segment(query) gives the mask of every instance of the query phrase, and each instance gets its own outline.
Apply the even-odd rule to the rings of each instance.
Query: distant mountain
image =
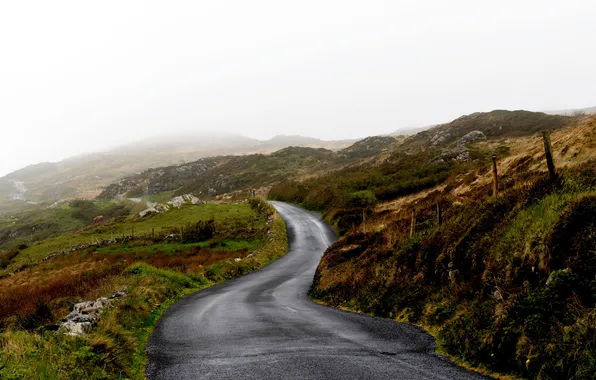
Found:
[[[560,110],[552,111],[545,111],[544,113],[552,115],[563,115],[572,116],[587,115],[596,114],[596,106],[592,107],[583,108],[575,109]]]
[[[416,134],[425,130],[427,130],[437,125],[428,125],[430,126],[419,127],[407,128],[399,129],[395,131],[390,133],[389,136],[411,136]]]
[[[137,142],[124,145],[106,152],[79,155],[56,163],[43,163],[27,166],[0,178],[0,211],[5,211],[19,204],[13,200],[41,202],[51,202],[66,198],[95,198],[108,184],[116,182],[120,178],[152,168],[191,162],[207,157],[261,153],[270,153],[291,146],[297,146],[338,150],[351,145],[353,140],[337,141],[327,141],[301,136],[277,136],[269,140],[261,141],[243,136],[219,132],[197,132],[193,133],[165,135],[141,139]]]

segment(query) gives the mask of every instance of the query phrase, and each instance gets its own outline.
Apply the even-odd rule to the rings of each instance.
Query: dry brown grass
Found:
[[[596,116],[587,116],[569,127],[553,132],[551,136],[551,140],[555,162],[557,168],[569,168],[577,166],[592,158],[596,158]],[[510,154],[498,162],[498,169],[500,176],[505,178],[526,171],[535,175],[547,172],[544,157],[544,147],[541,135],[523,137],[489,141],[477,143],[474,147],[495,150],[498,146],[507,145],[510,149]],[[467,175],[459,175],[449,181],[452,188],[450,192],[451,202],[460,202],[464,203],[470,198],[470,194],[492,185],[492,173],[489,169],[471,176]],[[447,185],[440,185],[430,189],[380,204],[375,209],[377,213],[390,211],[395,214],[414,208],[419,204],[425,203],[431,197],[438,192],[443,192]]]
[[[40,304],[46,305],[54,316],[65,315],[69,311],[68,300],[73,302],[89,299],[95,299],[115,291],[113,278],[119,275],[126,266],[142,261],[157,268],[173,269],[185,273],[202,273],[206,267],[227,259],[244,258],[249,254],[248,250],[198,249],[193,247],[188,250],[178,250],[172,253],[159,252],[153,253],[141,249],[134,253],[126,252],[109,254],[105,253],[75,253],[55,259],[27,269],[0,280],[0,322],[12,316],[20,320],[34,314]]]

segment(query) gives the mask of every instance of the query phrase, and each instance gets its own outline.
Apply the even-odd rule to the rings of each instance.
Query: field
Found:
[[[65,234],[45,239],[19,250],[19,253],[0,274],[17,271],[24,266],[34,264],[49,255],[78,245],[95,243],[104,240],[111,240],[115,238],[125,236],[150,237],[153,233],[157,236],[167,233],[179,233],[181,228],[185,228],[188,224],[202,221],[213,220],[224,238],[224,231],[230,230],[236,233],[236,229],[251,229],[262,228],[264,222],[254,216],[249,205],[245,204],[235,205],[223,204],[219,205],[211,204],[204,205],[185,205],[179,209],[174,209],[169,212],[145,217],[124,217],[103,225],[90,226]]]
[[[187,206],[148,218],[126,217],[102,226],[93,226],[62,237],[52,237],[24,250],[11,260],[10,268],[21,268],[13,274],[0,279],[0,378],[19,379],[76,379],[143,378],[144,362],[144,343],[160,314],[173,302],[184,295],[215,283],[236,277],[266,265],[287,251],[287,239],[283,222],[270,206],[258,199],[249,203]],[[92,333],[82,337],[69,337],[58,331],[58,321],[70,311],[72,303],[107,296],[120,289],[127,289],[128,295],[105,314]],[[136,237],[105,245],[92,246],[44,261],[40,261],[51,249],[67,242],[81,243],[96,235],[99,239],[134,228]],[[169,239],[181,227],[186,232]]]

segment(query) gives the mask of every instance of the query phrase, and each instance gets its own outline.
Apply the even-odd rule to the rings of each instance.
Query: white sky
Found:
[[[416,1],[324,1],[243,1],[55,1],[0,0],[0,176],[23,166],[126,143],[141,137],[191,129],[223,130],[263,139],[279,134],[299,134],[328,139],[361,137],[450,120],[464,114],[498,108],[544,110],[596,106],[596,2],[592,0]]]

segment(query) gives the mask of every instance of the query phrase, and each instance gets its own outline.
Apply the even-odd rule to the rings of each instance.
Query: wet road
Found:
[[[235,280],[217,285],[184,298],[168,310],[158,324],[147,345],[150,360],[147,370],[148,379],[444,379],[480,379],[484,377],[459,368],[433,353],[433,339],[420,329],[403,324],[325,307],[314,303],[306,297],[319,261],[326,247],[335,240],[334,232],[321,221],[318,215],[284,203],[272,202],[286,222],[290,239],[290,253],[263,269]]]

